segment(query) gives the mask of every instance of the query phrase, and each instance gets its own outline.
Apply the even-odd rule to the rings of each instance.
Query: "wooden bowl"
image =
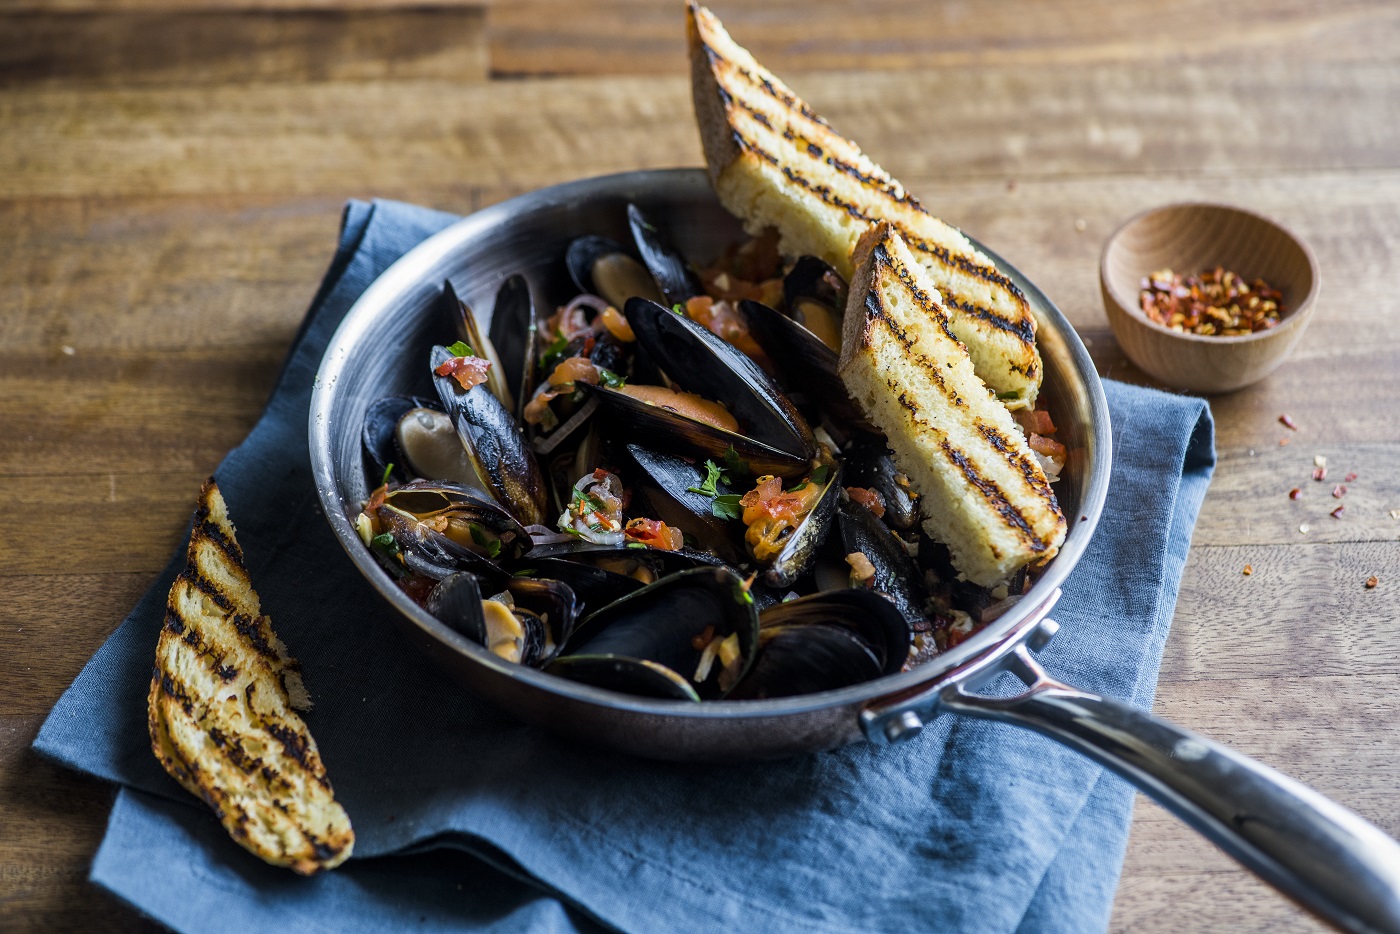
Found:
[[[1312,314],[1320,280],[1316,259],[1306,244],[1277,223],[1255,213],[1231,206],[1201,203],[1181,203],[1148,210],[1129,219],[1106,242],[1099,265],[1103,301],[1113,331],[1126,356],[1149,375],[1164,384],[1191,392],[1220,393],[1236,390],[1262,379],[1279,365],[1302,336]],[[1221,337],[1174,331],[1148,318],[1139,306],[1140,281],[1152,272],[1168,267],[1181,275],[1194,275],[1218,265],[1250,281],[1260,277],[1282,294],[1282,321],[1273,328],[1243,336]]]

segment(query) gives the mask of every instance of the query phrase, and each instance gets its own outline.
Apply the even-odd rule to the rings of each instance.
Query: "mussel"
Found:
[[[524,525],[541,524],[546,518],[547,490],[542,472],[520,429],[511,415],[494,395],[480,385],[464,391],[454,378],[434,374],[434,384],[476,472],[495,498]],[[443,346],[433,346],[429,364],[434,371],[453,358],[453,354]]]
[[[777,604],[760,614],[759,652],[749,673],[730,694],[733,699],[755,699],[796,695],[841,688],[899,671],[909,656],[910,629],[903,616],[888,598],[869,590],[853,589],[821,593]]]
[[[396,438],[400,421],[412,411],[426,407],[438,407],[436,401],[413,396],[386,396],[371,404],[366,412],[361,434],[362,445],[367,467],[367,478],[372,486],[387,479],[405,482],[413,475],[431,477],[435,474],[414,474]],[[452,444],[461,447],[453,435]]]
[[[745,557],[735,545],[728,521],[715,514],[714,507],[717,496],[732,495],[730,488],[721,481],[715,481],[713,494],[698,492],[706,485],[707,471],[693,462],[680,457],[661,453],[639,444],[627,444],[626,449],[638,468],[633,486],[641,498],[641,506],[648,515],[654,515],[668,525],[688,530],[694,539],[696,548],[710,553],[729,564],[739,564]]]
[[[802,493],[810,486],[817,490],[809,512],[795,525],[785,511],[766,512],[760,508],[758,517],[746,527],[745,540],[756,560],[765,567],[764,581],[773,588],[785,588],[790,586],[809,569],[830,532],[843,492],[840,483],[841,472],[839,466],[819,468],[792,490],[778,492],[777,496],[791,498]]]
[[[848,438],[841,450],[846,465],[844,482],[848,486],[874,489],[880,496],[885,512],[882,518],[891,527],[903,530],[913,529],[919,521],[918,501],[907,478],[894,463],[885,438],[877,434],[858,434]]]
[[[703,294],[703,286],[683,256],[672,244],[668,237],[642,213],[636,205],[628,205],[628,221],[633,237],[643,262],[660,290],[663,303],[667,306],[682,305],[691,297]]]
[[[479,579],[469,572],[457,572],[440,581],[429,594],[425,608],[438,619],[505,660],[536,668],[549,661],[568,637],[575,611],[573,595],[566,586],[552,581],[511,582],[506,589],[484,600]]]
[[[386,492],[375,512],[385,532],[391,536],[404,565],[412,570],[440,580],[459,570],[473,570],[499,574],[498,562],[517,559],[531,548],[531,540],[522,525],[494,501],[471,489],[437,481],[419,480]]]
[[[589,615],[580,623],[563,656],[550,665],[548,671],[598,686],[623,691],[637,691],[639,682],[655,682],[670,693],[656,695],[705,699],[724,697],[743,677],[752,662],[758,636],[758,614],[741,578],[726,567],[705,567],[674,573]],[[658,666],[680,677],[664,674],[658,683]],[[676,690],[677,683],[685,683],[690,692]]]
[[[520,412],[533,393],[534,385],[537,326],[535,310],[528,283],[523,276],[517,274],[506,279],[497,292],[489,330],[490,343],[500,361],[502,374],[511,403],[507,406],[514,412]]]
[[[662,297],[651,274],[644,265],[627,253],[622,245],[606,237],[590,235],[578,238],[571,242],[566,252],[565,261],[572,280],[581,292],[600,296],[619,310],[629,298],[640,297],[659,302]]]
[[[844,551],[849,555],[859,551],[874,568],[873,589],[887,595],[912,627],[917,630],[928,630],[930,593],[923,574],[899,540],[868,508],[844,497],[837,507],[837,521]]]
[[[516,405],[516,397],[511,393],[502,363],[491,340],[481,329],[474,313],[468,304],[460,299],[450,281],[445,281],[439,297],[439,315],[454,327],[447,333],[454,333],[471,347],[474,354],[490,362],[486,382],[489,390],[509,413],[514,413]]]

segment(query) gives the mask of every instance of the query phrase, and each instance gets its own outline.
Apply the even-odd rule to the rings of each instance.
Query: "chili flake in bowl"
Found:
[[[1281,364],[1303,334],[1314,309],[1320,279],[1316,260],[1305,243],[1280,225],[1251,211],[1224,205],[1189,203],[1151,209],[1128,220],[1107,241],[1100,260],[1101,290],[1108,318],[1124,354],[1150,377],[1167,386],[1202,393],[1230,392],[1261,380]],[[1190,275],[1177,274],[1182,270],[1200,270]]]

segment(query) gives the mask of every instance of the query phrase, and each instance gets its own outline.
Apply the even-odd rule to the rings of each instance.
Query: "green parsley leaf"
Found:
[[[635,550],[639,549],[646,550],[649,546],[641,542],[628,542],[626,548]]]
[[[472,347],[465,342],[459,340],[450,345],[446,349],[454,357],[470,357],[475,356]]]
[[[596,367],[599,374],[602,384],[610,388],[622,388],[626,382],[625,378],[603,367]]]
[[[1012,401],[1020,398],[1020,392],[1012,390],[1014,391],[1006,391],[997,393],[997,399],[1004,401]]]
[[[830,474],[830,465],[819,465],[812,473],[810,478],[812,482],[822,486],[826,484]]]
[[[541,373],[550,374],[563,358],[569,343],[568,339],[561,333],[557,333],[555,338],[541,351],[540,362]]]
[[[381,562],[397,579],[407,576],[409,572],[404,566],[400,557],[400,549],[392,534],[386,532],[374,537],[371,541],[371,549],[381,558]]]
[[[372,540],[372,544],[381,548],[387,548],[398,549],[395,540],[392,534],[387,531],[376,536]]]
[[[500,555],[502,547],[501,541],[497,539],[489,542],[487,546],[487,554],[489,558],[495,559]]]
[[[738,494],[717,495],[711,507],[712,515],[722,519],[740,519],[742,515],[742,507],[740,503],[742,496]]]
[[[389,481],[395,465],[391,462],[386,467],[381,480],[381,486],[386,485]]]
[[[741,460],[731,444],[724,453],[724,472],[730,476],[737,479],[754,475],[747,461]],[[733,483],[732,479],[725,482]]]
[[[718,496],[717,483],[722,480],[727,483],[727,478],[723,476],[723,471],[711,460],[707,459],[704,463],[706,474],[705,479],[699,487],[689,487],[686,491],[710,497]]]
[[[681,317],[685,317],[684,306],[680,303],[674,303],[671,307],[671,311]]]

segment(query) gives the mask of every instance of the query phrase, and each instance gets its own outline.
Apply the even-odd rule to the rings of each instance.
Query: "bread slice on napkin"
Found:
[[[919,493],[925,532],[949,546],[953,564],[964,577],[981,586],[995,586],[1024,566],[1043,564],[1056,554],[1066,535],[1066,523],[1044,473],[1011,415],[976,375],[966,350],[954,335],[931,281],[892,225],[881,221],[859,239],[846,311],[839,371],[846,388],[872,422],[886,434],[896,462]]]
[[[148,722],[153,751],[164,767],[182,786],[209,804],[235,841],[267,862],[306,874],[337,866],[352,854],[354,836],[347,814],[336,800],[313,738],[296,710],[311,707],[298,665],[271,628],[250,581],[225,503],[213,479],[204,484],[194,519],[186,567],[171,587],[158,645],[148,701]]]
[[[694,104],[710,174],[721,202],[755,235],[770,226],[779,230],[781,252],[791,256],[813,254],[827,261],[849,280],[853,271],[852,252],[859,237],[872,222],[885,219],[893,223],[942,296],[952,330],[967,346],[977,373],[1010,408],[1033,407],[1043,372],[1035,342],[1036,322],[1022,293],[961,232],[928,213],[904,188],[851,141],[837,133],[796,94],[733,40],[709,9],[690,3],[688,25]],[[911,126],[909,131],[938,141],[935,129]]]

